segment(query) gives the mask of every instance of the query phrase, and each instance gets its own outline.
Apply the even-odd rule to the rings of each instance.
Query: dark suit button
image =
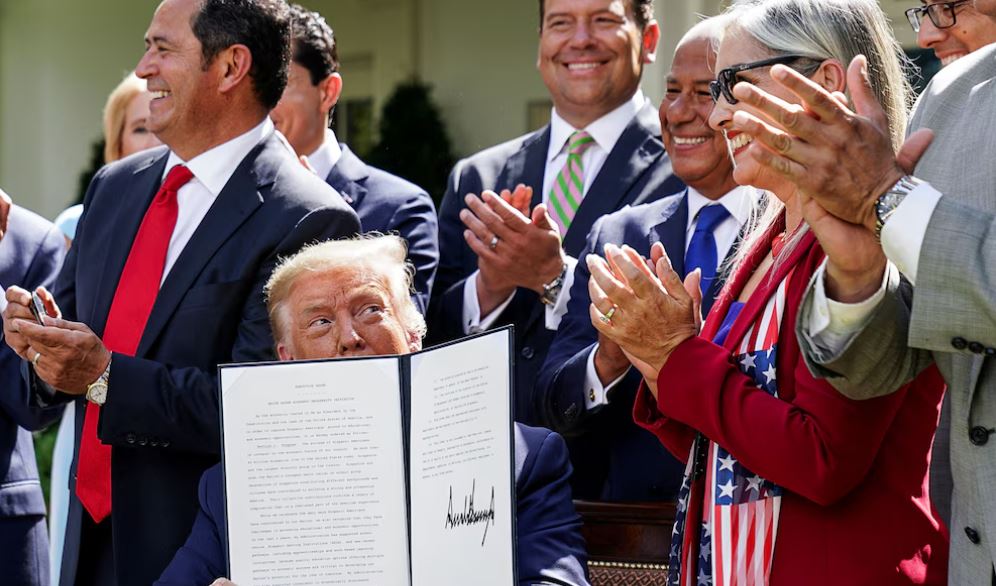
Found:
[[[968,538],[972,543],[977,545],[980,543],[981,539],[978,531],[971,527],[965,527],[965,533]]]
[[[564,414],[569,420],[573,421],[576,417],[578,413],[579,409],[576,404],[572,404],[565,410]]]
[[[148,444],[152,447],[158,447],[161,445],[159,440],[156,438],[152,438]]]
[[[971,352],[976,354],[980,354],[984,353],[985,347],[981,343],[977,342],[971,342],[968,347]]]
[[[168,440],[162,440],[160,444],[161,446],[161,447],[165,448],[169,447],[170,443]]]
[[[521,352],[521,356],[527,360],[531,360],[534,356],[535,352],[533,348],[529,346],[525,346]]]
[[[968,346],[968,342],[963,338],[959,337],[956,337],[952,339],[951,343],[954,348],[958,350],[963,350]]]
[[[137,444],[140,446],[145,446],[148,444],[148,440],[146,437],[142,437],[138,439]]]
[[[127,433],[129,434],[126,434],[125,439],[128,444],[135,444],[136,442],[136,438],[135,434],[131,433]]]
[[[984,446],[988,441],[990,431],[981,426],[975,426],[970,430],[969,437],[971,443],[977,446]]]

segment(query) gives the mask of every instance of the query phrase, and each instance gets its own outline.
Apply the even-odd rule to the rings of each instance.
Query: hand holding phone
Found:
[[[31,293],[32,302],[30,306],[31,311],[36,320],[40,325],[45,326],[43,316],[47,315],[44,302],[36,291]]]

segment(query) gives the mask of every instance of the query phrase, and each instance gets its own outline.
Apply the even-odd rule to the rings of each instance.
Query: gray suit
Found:
[[[936,442],[931,485],[937,503],[945,510],[944,479],[952,480],[950,583],[961,585],[990,584],[996,555],[996,436],[996,374],[996,280],[992,277],[996,266],[996,171],[992,159],[996,144],[996,44],[968,56],[942,71],[928,86],[915,109],[910,129],[929,128],[936,132],[934,142],[918,166],[915,174],[944,193],[928,225],[918,263],[915,294],[905,280],[892,279],[885,300],[877,307],[869,324],[840,352],[834,354],[808,343],[806,328],[812,292],[807,295],[798,324],[800,342],[813,372],[826,378],[842,393],[853,398],[868,398],[891,392],[935,362],[948,384],[949,391]]]

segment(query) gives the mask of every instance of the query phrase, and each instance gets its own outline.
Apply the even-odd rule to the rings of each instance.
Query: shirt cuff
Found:
[[[826,295],[825,284],[826,259],[816,271],[811,309],[808,318],[808,331],[804,332],[811,343],[833,355],[840,353],[857,333],[861,331],[869,321],[875,309],[886,295],[887,285],[893,272],[897,270],[893,263],[888,263],[879,289],[870,297],[860,302],[852,304],[834,301]]]
[[[921,183],[908,194],[885,224],[881,234],[881,243],[886,256],[896,265],[898,269],[911,283],[915,284],[921,249],[929,222],[942,194],[928,183]]]
[[[510,296],[491,312],[487,316],[481,317],[476,284],[476,279],[479,271],[475,271],[465,280],[463,306],[463,328],[465,334],[474,334],[482,332],[490,328],[505,309],[511,302],[515,294],[514,290]]]
[[[561,321],[567,310],[567,306],[570,299],[570,291],[574,281],[575,269],[579,260],[569,256],[565,257],[566,270],[562,287],[554,304],[545,306],[545,325],[548,330],[557,330]]]
[[[598,376],[594,363],[594,358],[599,346],[596,344],[588,355],[585,380],[585,405],[588,410],[608,404],[608,392],[624,378],[629,369],[627,369],[619,376],[605,385],[602,384]]]

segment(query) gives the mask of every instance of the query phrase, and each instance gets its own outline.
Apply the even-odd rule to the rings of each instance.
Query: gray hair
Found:
[[[875,0],[739,0],[726,11],[730,24],[728,30],[742,31],[775,55],[800,54],[819,63],[829,59],[838,60],[845,69],[859,53],[867,58],[867,69],[872,91],[885,111],[893,146],[898,150],[903,140],[913,95],[905,72],[916,70],[896,40],[886,16]],[[731,264],[741,262],[781,214],[782,204],[777,198],[769,196],[749,223],[739,251]],[[785,258],[807,230],[804,224],[776,262]],[[805,74],[815,73],[815,69],[799,70]]]
[[[411,297],[414,268],[407,260],[407,245],[403,239],[394,235],[385,235],[374,232],[343,240],[328,241],[306,246],[294,255],[282,260],[274,270],[264,289],[267,300],[268,315],[275,339],[279,340],[285,330],[286,322],[285,302],[294,282],[301,274],[319,272],[348,267],[356,271],[366,271],[372,279],[381,278],[385,280],[400,322],[407,332],[421,339],[426,334],[426,323]]]

